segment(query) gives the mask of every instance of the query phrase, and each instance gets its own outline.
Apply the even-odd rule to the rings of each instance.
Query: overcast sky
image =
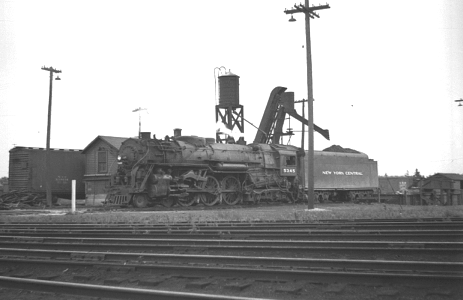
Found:
[[[284,10],[293,8],[294,0],[268,1],[223,0],[197,1],[50,1],[0,1],[0,177],[8,175],[9,150],[15,146],[46,147],[49,74],[40,67],[53,67],[62,71],[60,81],[53,81],[51,148],[83,149],[98,135],[129,137],[138,136],[138,113],[131,112],[138,107],[148,108],[141,113],[142,131],[150,131],[160,137],[173,134],[173,128],[183,128],[183,134],[214,137],[218,127],[225,131],[224,125],[215,123],[215,89],[214,68],[223,66],[240,77],[240,102],[244,107],[245,118],[258,126],[272,88],[283,86],[294,92],[296,100],[307,98],[305,32],[304,15],[295,13],[296,22],[289,22]],[[377,161],[380,175],[403,175],[408,171],[411,175],[417,168],[424,176],[440,172],[463,173],[463,108],[453,101],[463,97],[463,0],[403,0],[349,1],[333,0],[328,2],[332,9],[319,11],[320,18],[311,21],[314,97],[314,124],[330,130],[330,142],[315,132],[315,150],[321,150],[334,144],[360,151]],[[256,129],[246,123],[244,137],[249,142],[253,141]],[[300,146],[300,134],[291,137],[291,144]],[[292,119],[290,127],[300,131],[301,124]],[[236,130],[232,134],[237,138],[243,134]]]

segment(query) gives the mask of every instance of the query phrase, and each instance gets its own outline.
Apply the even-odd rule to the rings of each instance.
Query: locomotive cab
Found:
[[[278,150],[279,155],[280,167],[280,176],[289,177],[293,177],[297,176],[298,172],[297,159],[297,152],[295,149],[294,151],[288,150]]]

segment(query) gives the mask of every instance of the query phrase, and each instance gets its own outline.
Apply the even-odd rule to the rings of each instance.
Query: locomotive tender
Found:
[[[372,198],[374,193],[376,193],[379,185],[378,177],[377,162],[368,158],[367,154],[361,153],[334,152],[325,150],[323,151],[314,151],[314,177],[315,197],[320,203],[328,200],[335,201],[355,201],[364,198]],[[304,162],[307,170],[307,161],[305,158]]]
[[[295,202],[303,199],[301,166],[306,160],[299,148],[289,145],[252,143],[248,145],[215,143],[214,139],[191,136],[182,136],[179,129],[175,129],[173,137],[167,137],[163,139],[151,138],[149,133],[142,133],[140,139],[131,138],[122,143],[119,152],[119,168],[107,198],[108,203],[124,205],[132,205],[139,208],[154,204],[161,204],[167,207],[177,204],[181,206],[188,206],[202,203],[207,206],[223,203],[233,205],[243,202],[257,203],[261,200]],[[376,162],[370,159],[364,154],[342,153],[315,151],[315,196],[319,201],[330,200],[347,200],[359,197],[369,196],[378,185]]]

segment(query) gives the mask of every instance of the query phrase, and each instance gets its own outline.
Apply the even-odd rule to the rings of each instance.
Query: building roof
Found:
[[[123,137],[103,136],[97,136],[96,138],[83,149],[82,153],[85,154],[88,149],[92,147],[92,145],[98,141],[99,140],[101,140],[108,144],[110,147],[116,150],[119,150],[120,147],[124,141],[128,139],[129,138]]]
[[[17,146],[13,147],[15,148],[10,149],[9,153],[10,152],[23,151],[46,151],[46,148],[33,147]],[[84,150],[76,149],[72,149],[54,148],[50,148],[50,151],[56,151],[75,152],[81,152]]]
[[[433,177],[436,176],[440,176],[448,178],[452,180],[461,181],[463,181],[463,175],[458,174],[454,173],[436,173],[428,178],[428,179]]]

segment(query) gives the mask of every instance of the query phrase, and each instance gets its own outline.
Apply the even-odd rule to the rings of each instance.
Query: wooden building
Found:
[[[381,194],[401,194],[412,186],[414,182],[414,177],[412,176],[379,176],[379,186]]]
[[[462,205],[463,203],[462,195],[463,183],[463,175],[456,174],[452,173],[437,173],[423,180],[420,184],[420,193],[423,204],[436,205]]]
[[[85,156],[86,160],[84,177],[86,198],[86,205],[100,205],[105,200],[107,187],[110,185],[112,176],[116,173],[118,167],[117,162],[118,151],[123,141],[127,139],[123,137],[101,136],[97,136],[82,152]]]

